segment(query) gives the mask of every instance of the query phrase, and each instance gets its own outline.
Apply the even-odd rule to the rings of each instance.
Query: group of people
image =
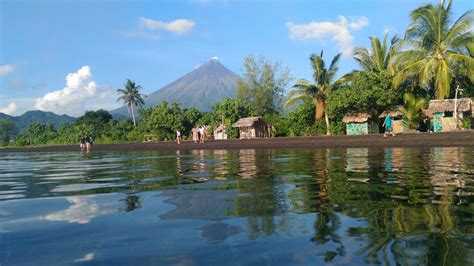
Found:
[[[80,139],[80,148],[81,152],[85,152],[84,151],[88,153],[90,152],[92,148],[93,140],[92,136],[86,136],[88,137],[81,136]]]
[[[193,128],[192,131],[192,136],[194,143],[204,143],[204,142],[206,135],[206,130],[204,126],[200,126],[197,128]],[[176,138],[177,144],[179,144],[181,143],[182,135],[180,129],[176,130]]]

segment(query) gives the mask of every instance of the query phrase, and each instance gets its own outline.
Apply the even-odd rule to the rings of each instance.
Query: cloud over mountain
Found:
[[[12,102],[10,103],[5,107],[4,108],[0,108],[0,113],[3,113],[8,115],[12,115],[17,111],[17,107],[16,103]]]

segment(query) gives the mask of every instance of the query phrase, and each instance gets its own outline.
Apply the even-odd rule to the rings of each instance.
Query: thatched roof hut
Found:
[[[253,138],[270,137],[272,132],[272,126],[268,124],[260,117],[249,117],[245,118],[242,118],[232,125],[234,127],[239,128],[240,137],[241,139],[248,138]]]
[[[227,139],[228,136],[227,135],[225,131],[226,130],[226,126],[222,124],[215,129],[214,129],[213,133],[214,135],[214,139],[218,140]]]
[[[455,100],[453,99],[447,99],[443,100],[431,100],[428,107],[426,111],[426,114],[432,118],[434,113],[449,112],[454,112],[455,104]],[[472,112],[472,102],[470,98],[459,98],[458,100],[457,98],[456,108],[458,113],[467,112]]]
[[[387,116],[390,117],[396,117],[401,116],[403,115],[402,110],[403,107],[401,106],[397,106],[389,110],[386,110],[379,115],[379,118],[383,118]]]
[[[368,113],[351,113],[345,115],[342,121],[346,124],[346,135],[358,135],[373,134],[378,133],[378,128],[377,124],[372,120],[373,116]]]
[[[430,101],[429,105],[425,113],[432,119],[433,123],[433,132],[444,132],[459,129],[459,119],[472,119],[473,115],[473,104],[471,98],[460,98],[456,100],[452,99],[438,100],[434,100]],[[456,101],[456,111],[455,108],[455,103]]]
[[[370,114],[366,113],[351,113],[345,115],[342,121],[347,124],[348,123],[360,123],[368,121],[368,120],[373,117]]]
[[[239,119],[236,123],[234,123],[233,127],[241,128],[242,127],[251,127],[257,122],[260,120],[264,121],[263,120],[261,117],[246,117],[248,118],[243,118]]]

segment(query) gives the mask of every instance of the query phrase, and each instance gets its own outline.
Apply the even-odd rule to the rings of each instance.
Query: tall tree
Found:
[[[440,4],[436,6],[431,4],[420,7],[411,12],[411,18],[412,21],[407,30],[405,40],[410,45],[410,49],[400,53],[396,60],[400,68],[393,81],[395,88],[408,79],[413,78],[417,79],[421,87],[428,87],[434,83],[434,91],[437,98],[442,99],[449,96],[451,87],[451,80],[457,75],[464,75],[474,82],[474,60],[469,54],[467,50],[468,44],[474,42],[474,35],[472,31],[473,13],[472,9],[467,11],[451,25],[451,0],[440,0]]]
[[[134,126],[136,126],[136,121],[134,113],[134,106],[138,106],[141,107],[145,104],[144,99],[145,95],[140,93],[139,91],[142,87],[139,85],[137,85],[129,79],[128,78],[126,84],[124,84],[124,89],[117,89],[117,93],[119,94],[119,98],[116,100],[118,101],[122,100],[127,106],[130,114],[131,111]]]
[[[7,145],[11,138],[15,136],[18,132],[18,131],[15,125],[12,121],[5,119],[1,119],[0,122],[0,145]]]
[[[395,71],[392,62],[393,57],[396,55],[399,50],[400,39],[396,35],[392,38],[390,42],[390,46],[387,46],[388,32],[384,37],[382,42],[376,37],[369,37],[371,44],[370,50],[364,47],[358,47],[353,50],[354,58],[364,71],[371,72],[380,72],[387,71],[393,75]]]
[[[279,105],[278,104],[281,99],[284,90],[290,81],[291,79],[289,68],[282,68],[281,63],[278,61],[274,63],[260,55],[258,59],[253,56],[247,56],[244,60],[244,78],[238,81],[237,98],[249,100],[258,115],[278,113],[279,109]]]
[[[323,51],[321,51],[320,55],[311,55],[310,59],[313,72],[313,77],[316,83],[311,83],[310,81],[303,79],[298,80],[293,86],[295,89],[290,92],[285,106],[291,105],[301,100],[310,99],[313,101],[316,109],[315,117],[316,121],[320,121],[324,114],[326,125],[326,134],[330,135],[329,117],[326,111],[326,98],[333,88],[335,84],[334,80],[338,68],[337,64],[342,54],[337,54],[332,60],[329,68],[326,68],[325,62],[323,59]]]

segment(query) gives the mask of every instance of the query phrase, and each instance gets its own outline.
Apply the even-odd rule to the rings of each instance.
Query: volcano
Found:
[[[163,101],[167,101],[168,103],[179,102],[183,108],[187,108],[194,107],[201,111],[210,111],[213,104],[218,102],[225,98],[236,96],[237,86],[237,82],[240,77],[223,65],[215,57],[209,59],[193,71],[184,75],[168,85],[149,94],[145,99],[145,104],[144,108],[152,107]],[[127,109],[125,106],[110,112],[113,116],[127,115]]]

